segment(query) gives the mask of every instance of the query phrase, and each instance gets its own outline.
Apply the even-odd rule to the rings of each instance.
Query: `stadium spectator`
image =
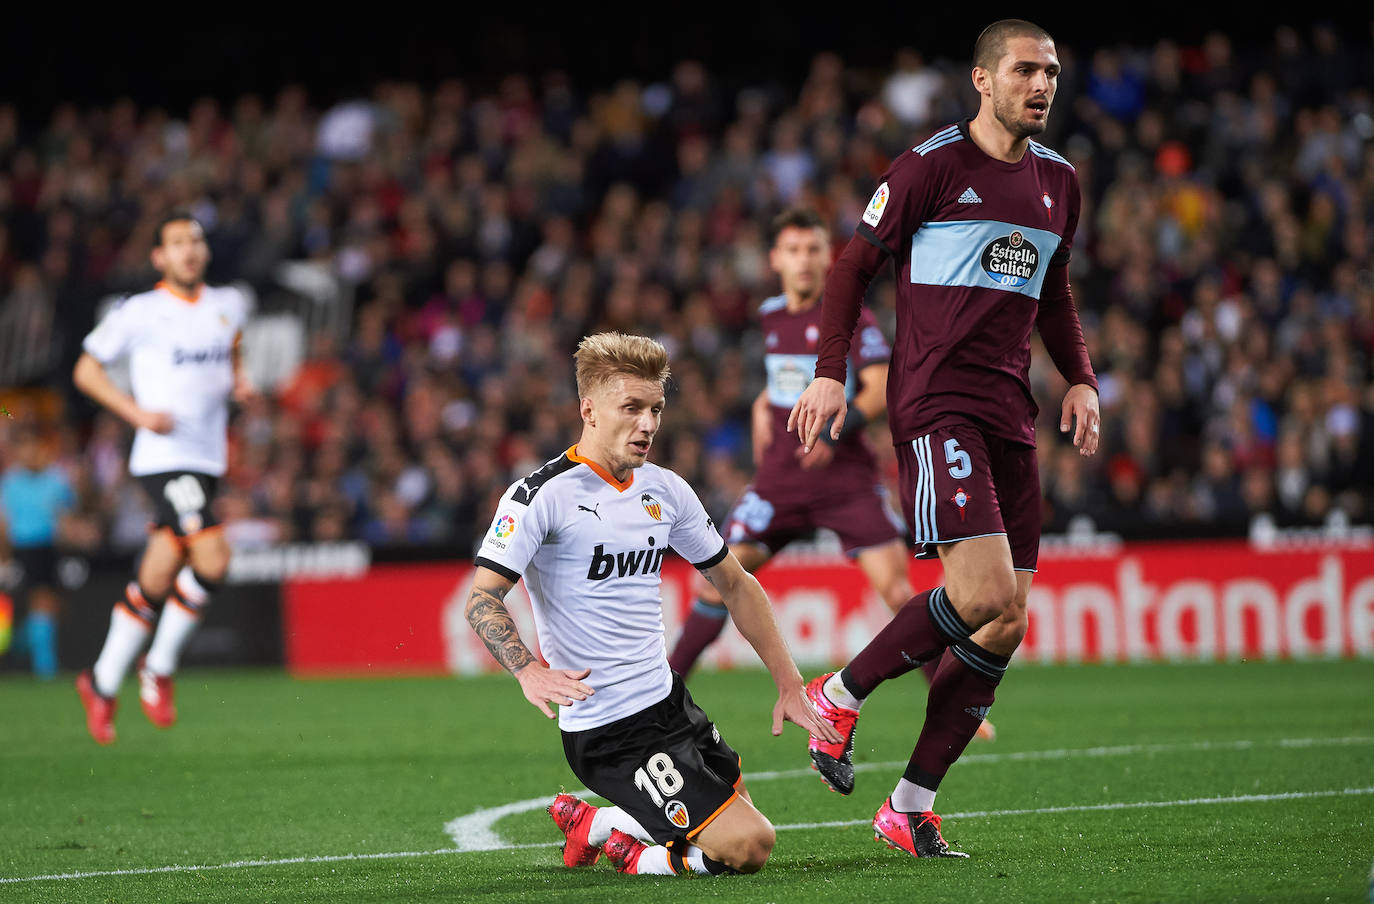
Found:
[[[317,420],[333,424],[350,475],[369,454],[358,411],[374,400],[397,406],[416,377],[432,377],[441,419],[439,452],[397,425],[400,455],[432,473],[442,458],[462,475],[460,508],[484,523],[491,491],[513,478],[508,461],[478,454],[475,444],[530,433],[529,413],[485,410],[488,381],[526,388],[531,334],[549,361],[561,360],[621,299],[638,292],[632,325],[667,343],[682,374],[698,371],[707,397],[735,393],[714,366],[724,351],[754,358],[760,341],[738,299],[759,292],[757,242],[782,202],[770,160],[836,234],[848,234],[888,159],[929,136],[911,113],[906,56],[885,72],[821,53],[800,86],[727,81],[693,60],[665,61],[666,105],[634,81],[592,90],[557,70],[530,81],[379,82],[347,96],[313,97],[299,85],[167,111],[124,99],[102,107],[24,111],[0,101],[0,384],[51,390],[69,402],[66,422],[81,432],[69,464],[74,485],[91,488],[82,507],[112,550],[141,546],[145,505],[109,452],[131,437],[73,395],[67,378],[104,297],[147,289],[155,279],[145,255],[158,217],[179,203],[203,215],[217,264],[211,280],[240,276],[259,297],[261,315],[299,321],[301,337],[328,331],[350,377],[326,392]],[[1155,449],[1140,465],[1140,517],[1120,526],[1145,534],[1155,522],[1198,531],[1221,529],[1195,510],[1185,487],[1201,472],[1206,424],[1228,414],[1236,392],[1265,405],[1277,426],[1274,462],[1255,464],[1275,481],[1270,514],[1280,523],[1371,517],[1374,472],[1331,461],[1332,425],[1345,439],[1340,461],[1369,461],[1374,320],[1370,211],[1374,209],[1374,125],[1368,91],[1369,33],[1276,27],[1271,40],[1242,44],[1215,33],[1200,41],[1082,45],[1065,79],[1048,140],[1078,167],[1087,202],[1072,276],[1094,359],[1120,391],[1103,405],[1112,434],[1081,477],[1100,499],[1110,498],[1116,454],[1127,451],[1124,411]],[[235,423],[229,484],[242,485],[269,464],[298,482],[310,477],[320,445],[309,439],[301,455],[283,454],[291,435],[276,397]],[[354,100],[370,109],[369,153],[359,161],[325,158],[318,150],[327,114]],[[660,452],[694,480],[707,472],[692,414],[667,429]],[[336,287],[319,301],[282,282],[282,265],[307,260]],[[365,481],[348,502],[347,536],[359,537],[382,492]],[[745,434],[722,432],[712,444],[739,478],[750,468]],[[1141,84],[1121,92],[1118,78],[1088,85],[1099,54]],[[1280,433],[1301,423],[1301,455],[1277,464]],[[1337,366],[1354,393],[1345,401],[1314,388]],[[891,326],[890,276],[868,298],[876,315]],[[928,122],[949,121],[960,97],[936,95]],[[967,61],[929,56],[919,74],[962,70]],[[457,525],[450,541],[470,552],[471,525]],[[249,517],[276,518],[258,493]],[[288,432],[247,438],[265,422]],[[545,438],[567,433],[566,421],[541,431]],[[762,386],[746,369],[744,397]],[[498,401],[526,409],[513,390]],[[308,538],[312,517],[290,528]]]

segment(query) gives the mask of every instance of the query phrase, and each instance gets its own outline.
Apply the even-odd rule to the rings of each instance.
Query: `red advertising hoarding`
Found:
[[[1074,552],[1045,550],[1029,597],[1030,630],[1017,655],[1021,661],[1064,662],[1350,656],[1374,656],[1374,547],[1367,543],[1261,550],[1243,541],[1135,544]],[[478,673],[498,668],[463,617],[473,570],[468,562],[374,565],[354,579],[286,581],[283,610],[287,665],[296,673]],[[765,567],[758,575],[774,604],[783,633],[799,664],[812,668],[847,661],[887,621],[888,613],[857,568],[843,559],[782,557]],[[670,644],[691,601],[694,571],[684,562],[672,558],[663,565],[664,621]],[[706,666],[751,666],[758,663],[752,651],[732,627],[702,660]],[[537,641],[522,583],[510,593],[507,603],[525,639]],[[912,562],[912,579],[918,589],[939,582],[938,563]]]

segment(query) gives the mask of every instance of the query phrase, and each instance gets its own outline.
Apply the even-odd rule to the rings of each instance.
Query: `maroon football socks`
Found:
[[[698,599],[692,607],[684,623],[682,632],[669,658],[669,664],[672,670],[685,677],[695,665],[702,652],[720,635],[728,619],[728,610],[722,605],[711,604]]]
[[[1009,658],[995,654],[968,640],[949,650],[949,654],[942,657],[939,668],[929,690],[926,716],[923,727],[904,776],[907,780],[932,791],[938,789],[940,781],[977,732],[994,700],[995,690],[1008,665]]]
[[[905,674],[931,660],[939,661],[945,648],[966,640],[972,632],[960,617],[948,599],[942,586],[916,595],[896,613],[886,626],[850,662],[843,672],[844,683],[860,698],[865,697],[884,681]]]

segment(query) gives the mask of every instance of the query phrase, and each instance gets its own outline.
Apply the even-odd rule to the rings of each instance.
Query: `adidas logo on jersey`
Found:
[[[965,204],[979,204],[983,203],[981,198],[971,187],[967,187],[956,203]]]
[[[668,547],[655,548],[653,538],[649,537],[650,548],[614,553],[605,552],[604,544],[597,544],[594,549],[592,560],[587,573],[587,581],[599,581],[614,577],[625,577],[640,574],[659,573]]]

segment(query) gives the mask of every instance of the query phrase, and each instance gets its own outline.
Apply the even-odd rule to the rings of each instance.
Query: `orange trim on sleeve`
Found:
[[[740,797],[739,792],[735,791],[723,804],[706,819],[690,832],[686,836],[689,841],[694,840],[696,836],[736,800]]]
[[[202,295],[203,286],[198,286],[194,295],[189,297],[176,290],[167,281],[163,280],[155,284],[155,288],[164,290],[175,297],[190,304],[194,304],[198,302]]]
[[[570,460],[588,465],[596,474],[620,492],[629,489],[634,480],[634,475],[631,471],[629,478],[623,482],[617,479],[596,462],[581,456],[577,453],[577,445],[575,444],[565,452]]]

